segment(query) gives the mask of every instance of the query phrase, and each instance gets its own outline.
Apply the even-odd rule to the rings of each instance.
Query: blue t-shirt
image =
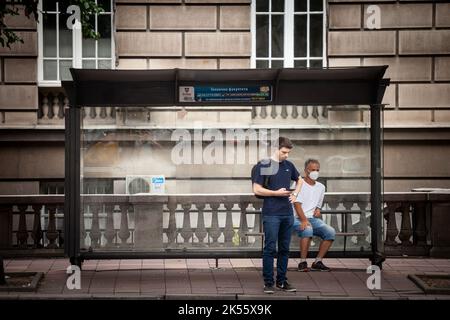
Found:
[[[277,190],[281,188],[289,189],[292,181],[298,181],[299,177],[299,173],[295,167],[294,164],[287,160],[281,162],[277,162],[273,160],[262,162],[258,163],[254,177],[253,183],[261,184],[263,187],[264,183],[265,175],[269,174],[268,189],[273,190]],[[293,215],[292,205],[289,200],[289,197],[264,197],[262,212],[263,215]]]

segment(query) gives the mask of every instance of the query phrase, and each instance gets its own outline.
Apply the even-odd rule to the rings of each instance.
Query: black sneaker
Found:
[[[307,264],[307,263],[305,260],[304,262],[300,262],[298,265],[298,271],[301,272],[308,272],[309,270]]]
[[[330,271],[332,270],[328,267],[324,265],[322,261],[316,261],[318,262],[314,262],[311,266],[311,271]]]
[[[276,291],[275,290],[273,285],[265,285],[264,288],[264,293],[268,294],[272,294]]]
[[[285,282],[281,284],[282,283],[277,283],[276,287],[280,290],[288,292],[296,292],[296,288],[295,288],[292,286],[286,281]]]

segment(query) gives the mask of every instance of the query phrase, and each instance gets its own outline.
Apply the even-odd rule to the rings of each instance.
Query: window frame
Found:
[[[296,60],[307,60],[307,67],[309,67],[311,59],[310,54],[310,20],[311,14],[322,14],[323,27],[322,41],[323,45],[322,50],[322,67],[328,67],[327,50],[327,1],[323,0],[323,11],[310,11],[310,2],[315,0],[307,0],[307,12],[300,13],[307,16],[307,55],[304,59],[294,58],[294,28],[295,16],[301,14],[294,12],[295,6],[295,0],[285,0],[284,23],[284,49],[283,68],[293,68]],[[256,7],[256,0],[252,0],[251,5],[251,45],[252,49],[251,54],[251,68],[256,68],[256,61],[261,59],[264,60],[278,60],[271,57],[271,38],[268,39],[269,53],[268,57],[260,58],[256,58],[256,18],[257,14]],[[266,14],[270,17],[272,15],[271,8],[271,0],[269,0],[269,10]],[[269,19],[269,32],[271,32],[271,19]],[[314,56],[312,60],[320,61],[320,59],[314,59]]]
[[[111,58],[104,58],[98,57],[98,42],[96,42],[95,49],[95,58],[91,57],[83,58],[83,56],[79,57],[63,58],[59,57],[59,28],[56,28],[56,57],[52,59],[57,61],[57,76],[60,77],[60,69],[59,64],[60,60],[71,60],[73,65],[74,59],[82,59],[77,61],[82,66],[83,61],[94,60],[97,68],[99,60],[111,60],[111,69],[115,69],[116,60],[115,47],[115,26],[114,21],[115,5],[115,1],[111,0],[110,12],[105,14],[110,14],[111,24]],[[43,53],[44,52],[43,27],[43,0],[39,0],[38,5],[38,27],[37,25],[38,40],[38,87],[61,87],[61,80],[44,80],[44,60],[46,60]],[[56,19],[57,27],[59,24],[59,14],[57,14],[59,8],[57,7],[57,11],[49,11],[56,15]],[[98,20],[96,16],[95,23],[95,27],[97,30]],[[54,4],[58,6],[58,2]]]

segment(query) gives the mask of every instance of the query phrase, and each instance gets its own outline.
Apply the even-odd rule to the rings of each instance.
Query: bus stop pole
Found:
[[[6,283],[4,268],[3,262],[3,258],[0,254],[0,285],[5,285]]]
[[[370,112],[371,124],[371,194],[370,198],[371,204],[371,217],[370,221],[371,229],[371,240],[372,256],[371,260],[372,264],[382,267],[382,263],[385,259],[383,254],[380,252],[382,245],[382,212],[381,208],[382,204],[381,171],[382,170],[381,163],[381,112],[382,104],[375,104],[371,106]]]
[[[65,235],[65,253],[70,259],[71,264],[81,266],[81,261],[79,260],[80,242],[80,223],[85,223],[80,218],[80,133],[80,121],[81,111],[76,104],[76,101],[71,101],[72,105],[66,111],[66,130],[65,137],[66,141],[65,152]]]

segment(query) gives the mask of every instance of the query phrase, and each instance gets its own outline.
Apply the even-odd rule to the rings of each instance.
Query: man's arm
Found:
[[[299,219],[301,223],[300,229],[303,230],[309,225],[309,222],[305,215],[301,205],[299,202],[295,202],[294,204],[294,208]]]
[[[290,197],[290,202],[293,203],[295,202],[300,191],[303,183],[303,180],[301,176],[300,175],[297,181],[295,190],[292,193]]]
[[[317,205],[315,210],[314,211],[314,217],[319,218],[321,215],[321,209],[323,205],[324,195],[325,190],[323,189]]]
[[[287,197],[289,196],[291,192],[290,191],[285,189],[286,188],[281,188],[277,190],[270,190],[265,188],[261,185],[257,183],[253,183],[253,193],[259,196],[270,196]]]

